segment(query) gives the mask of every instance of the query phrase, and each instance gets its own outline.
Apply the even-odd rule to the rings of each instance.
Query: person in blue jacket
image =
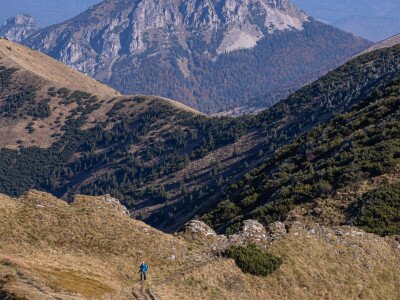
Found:
[[[147,278],[148,267],[146,263],[144,262],[142,262],[140,266],[139,273],[140,273],[140,277],[141,281],[145,281]]]

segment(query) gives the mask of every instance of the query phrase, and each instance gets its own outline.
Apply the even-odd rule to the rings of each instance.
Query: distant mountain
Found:
[[[43,29],[26,39],[24,43],[106,83],[125,94],[141,93],[158,95],[179,100],[183,103],[207,113],[213,113],[239,107],[265,107],[273,104],[293,91],[323,74],[372,44],[367,41],[316,21],[298,9],[287,0],[224,1],[208,0],[203,2],[175,0],[154,2],[150,1],[107,0],[76,17],[61,24]],[[246,99],[264,99],[248,103]]]
[[[292,0],[296,5],[314,17],[344,30],[365,38],[369,40],[377,42],[388,38],[398,33],[400,26],[400,2],[396,0],[355,0],[351,1],[345,0],[330,1],[308,0]]]
[[[9,39],[13,41],[20,42],[28,36],[36,32],[39,28],[37,23],[35,19],[30,15],[18,15],[8,19],[4,24],[0,26],[0,35]]]
[[[39,26],[43,27],[62,22],[82,12],[91,6],[102,1],[100,0],[50,0],[52,1],[44,0],[34,0],[30,1],[24,0],[15,0],[11,1],[7,0],[0,0],[0,24],[4,22],[11,17],[22,14],[29,14],[38,20]]]

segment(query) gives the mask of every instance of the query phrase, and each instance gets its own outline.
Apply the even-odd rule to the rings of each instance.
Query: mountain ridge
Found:
[[[317,299],[330,296],[398,299],[399,232],[398,211],[400,201],[399,176],[400,143],[399,136],[400,46],[381,49],[359,56],[303,88],[278,104],[254,116],[212,118],[192,111],[163,98],[142,95],[120,96],[114,91],[44,55],[1,38],[0,43],[0,121],[2,125],[0,156],[0,191],[19,199],[0,194],[0,297],[84,299],[111,297],[130,299],[189,299],[298,298]],[[136,281],[134,266],[143,261],[150,264],[149,280],[145,286]],[[275,264],[266,277],[248,274],[258,274],[261,258],[275,259]],[[210,227],[196,219],[196,215],[227,235],[219,235]],[[139,220],[170,232],[181,231],[172,235],[160,232]],[[250,254],[250,260],[243,265],[238,254]],[[55,78],[53,69],[73,78]],[[104,93],[94,94],[76,88],[85,88]],[[60,200],[43,190],[64,198]],[[51,67],[40,71],[39,65]]]
[[[286,105],[292,100],[303,101],[288,106],[286,110],[296,109],[296,105],[303,105],[318,95],[326,97],[328,106],[332,106],[332,101],[342,100],[341,110],[335,110],[335,114],[277,151],[271,158],[229,188],[221,198],[220,204],[204,217],[209,224],[221,230],[234,230],[242,218],[255,218],[266,225],[272,221],[285,220],[290,212],[299,206],[314,207],[320,203],[328,209],[337,202],[342,215],[338,224],[352,224],[356,215],[362,214],[363,206],[354,204],[360,201],[360,196],[350,197],[343,203],[341,197],[334,197],[344,188],[357,185],[369,180],[379,182],[378,177],[386,175],[395,179],[399,164],[399,102],[397,96],[400,87],[398,62],[400,45],[390,48],[386,48],[369,53],[353,60],[291,96],[282,105]],[[394,232],[400,232],[400,223],[388,219],[379,226],[394,227]],[[381,209],[375,207],[377,213],[369,218],[369,222],[377,222],[384,216],[377,212]],[[395,202],[386,208],[389,217],[391,210],[395,215],[398,210]],[[337,95],[334,87],[342,87],[346,88],[340,91],[340,97],[334,98],[329,96]],[[329,211],[320,211],[321,219],[330,218],[323,213],[329,214]],[[384,180],[381,189],[392,189]],[[369,230],[379,230],[370,224]],[[318,112],[323,119],[323,109]],[[350,82],[355,83],[354,88]],[[374,71],[376,74],[370,77]],[[329,92],[324,89],[328,87]]]
[[[62,0],[54,0],[50,2],[45,0],[37,0],[33,3],[19,0],[14,1],[2,1],[2,9],[0,12],[0,23],[2,23],[12,16],[14,16],[22,13],[31,15],[38,20],[40,27],[48,26],[59,23],[83,11],[91,6],[101,2],[101,0],[70,0],[67,4]]]

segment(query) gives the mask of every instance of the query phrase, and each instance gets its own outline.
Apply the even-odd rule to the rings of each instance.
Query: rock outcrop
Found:
[[[181,232],[184,236],[196,239],[203,239],[212,240],[212,251],[215,253],[221,252],[233,245],[244,245],[252,243],[256,244],[262,247],[265,247],[269,245],[275,240],[284,237],[287,233],[286,225],[281,222],[276,222],[271,224],[267,228],[259,222],[255,220],[245,220],[237,233],[230,235],[219,235],[209,226],[202,221],[196,220],[192,220],[185,225],[182,229]]]
[[[192,220],[185,224],[185,225],[181,231],[187,234],[195,236],[206,237],[217,237],[216,233],[213,229],[203,222],[198,220]]]

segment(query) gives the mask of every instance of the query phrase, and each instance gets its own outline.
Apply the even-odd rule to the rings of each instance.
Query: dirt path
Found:
[[[144,282],[140,282],[135,284],[132,290],[132,293],[136,300],[159,300],[159,297],[156,296],[151,288],[147,286],[148,285]]]
[[[161,298],[157,296],[153,290],[146,282],[142,283],[143,282],[139,282],[134,285],[134,286],[132,290],[132,293],[136,300],[161,300]],[[182,271],[172,274],[165,279],[157,283],[158,287],[159,286],[167,284],[180,277],[206,265],[209,263],[216,261],[220,258],[216,257],[195,265],[183,271]]]
[[[146,289],[145,285],[147,285],[143,282],[141,282],[136,284],[135,284],[132,290],[132,293],[137,300],[150,300],[146,294],[145,288]]]

